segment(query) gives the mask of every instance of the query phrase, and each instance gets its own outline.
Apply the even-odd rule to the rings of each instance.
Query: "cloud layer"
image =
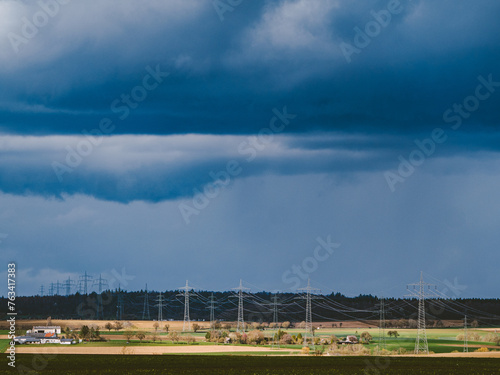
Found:
[[[159,66],[170,75],[116,127],[114,134],[169,134],[190,133],[235,134],[256,132],[268,120],[270,109],[286,105],[300,117],[287,132],[363,129],[368,132],[389,131],[404,133],[434,126],[442,121],[443,112],[454,103],[472,94],[478,76],[492,74],[495,81],[500,81],[500,35],[496,18],[500,4],[492,0],[471,4],[465,1],[396,1],[398,13],[392,15],[363,48],[356,47],[356,30],[369,31],[378,14],[387,10],[391,1],[344,2],[322,0],[268,1],[246,2],[225,14],[222,22],[210,1],[147,1],[140,4],[127,0],[92,3],[77,1],[62,6],[34,36],[18,46],[18,53],[12,46],[12,34],[22,35],[23,25],[41,11],[38,4],[4,0],[1,5],[4,19],[0,44],[0,80],[3,89],[0,98],[1,128],[6,132],[49,134],[74,134],[97,125],[103,116],[116,118],[118,113],[111,111],[111,104],[141,84],[148,66]],[[472,121],[477,127],[497,128],[500,94],[481,104]],[[341,48],[341,43],[348,43],[361,51],[351,55],[349,64]]]
[[[181,135],[171,136],[135,136],[127,135],[107,137],[79,136],[60,136],[28,137],[11,135],[2,137],[0,144],[2,155],[0,162],[0,190],[6,193],[61,198],[68,195],[81,194],[93,196],[99,199],[123,202],[141,200],[154,202],[194,196],[208,184],[222,185],[220,180],[233,182],[237,179],[266,174],[285,175],[303,175],[318,173],[336,175],[340,177],[368,171],[378,172],[381,182],[385,180],[383,173],[388,170],[397,173],[401,157],[408,161],[412,150],[419,150],[415,141],[399,137],[381,136],[368,136],[361,134],[312,134],[300,136],[283,135],[270,133],[248,136]],[[488,135],[471,140],[469,136],[463,135],[454,138],[450,137],[447,143],[436,145],[434,153],[425,163],[434,164],[442,159],[449,160],[458,157],[474,160],[498,160],[498,138]],[[468,145],[468,154],[463,152],[464,142]]]

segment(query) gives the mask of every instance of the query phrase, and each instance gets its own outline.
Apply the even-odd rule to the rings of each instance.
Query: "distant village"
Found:
[[[61,326],[34,326],[31,330],[26,330],[26,335],[22,336],[18,336],[14,338],[15,344],[56,344],[69,345],[74,344],[77,342],[75,339],[65,338],[57,335],[61,335]]]

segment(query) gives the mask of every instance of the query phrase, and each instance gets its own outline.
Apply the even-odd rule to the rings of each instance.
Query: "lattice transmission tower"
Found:
[[[54,283],[50,283],[49,286],[48,294],[49,296],[53,296],[54,295],[55,285]]]
[[[63,286],[63,284],[59,282],[59,279],[55,284],[55,294],[57,295],[61,295],[60,291],[62,290]]]
[[[97,319],[101,318],[104,319],[103,309],[102,296],[102,292],[108,288],[108,284],[107,279],[102,278],[102,275],[100,274],[98,279],[95,279],[92,284],[97,286],[98,293],[97,296]]]
[[[124,309],[123,302],[123,296],[121,292],[121,289],[120,284],[117,291],[117,306],[116,319],[118,320],[122,320],[123,316]]]
[[[150,313],[149,305],[148,288],[146,283],[145,293],[143,310],[142,317],[143,320],[151,320]]]
[[[275,332],[273,336],[273,342],[272,347],[275,348],[280,348],[280,343],[279,332],[280,328],[279,321],[279,306],[281,306],[281,303],[279,303],[278,295],[276,293],[271,299],[272,303],[273,317],[273,322],[275,330]]]
[[[66,296],[72,295],[71,294],[72,290],[75,286],[75,281],[70,279],[72,278],[71,277],[67,277],[69,278],[65,281],[63,286],[64,286]]]
[[[86,270],[83,276],[82,274],[79,278],[79,289],[81,294],[87,295],[89,290],[89,285],[92,281],[92,276],[87,274]]]
[[[306,299],[306,315],[304,340],[303,345],[306,346],[312,346],[313,350],[315,349],[314,340],[314,335],[312,321],[312,298],[318,298],[312,294],[320,292],[320,289],[312,288],[310,284],[310,279],[308,279],[307,287],[297,289],[305,292],[305,295],[298,298]],[[307,343],[310,339],[310,344]]]
[[[423,280],[423,272],[421,272],[420,279],[419,283],[408,284],[407,288],[410,292],[410,296],[418,298],[418,310],[417,333],[417,337],[415,343],[415,354],[429,354],[428,344],[426,332],[425,309],[425,287],[430,288],[431,284],[425,283]],[[410,286],[412,286],[413,290],[409,289]]]
[[[379,331],[378,348],[379,350],[386,349],[386,345],[385,328],[386,324],[385,323],[385,300],[383,296],[380,299],[380,312]]]
[[[212,292],[209,301],[209,306],[207,307],[210,311],[210,329],[211,331],[215,330],[215,323],[216,325],[215,316],[215,298],[213,294]]]
[[[240,283],[238,287],[232,289],[238,291],[237,298],[238,296],[238,315],[237,328],[237,332],[241,333],[245,332],[244,311],[243,301],[244,291],[246,290],[250,290],[250,288],[243,287],[241,278]]]
[[[189,300],[190,293],[188,292],[192,289],[188,284],[188,280],[186,280],[186,284],[184,287],[180,287],[179,289],[184,291],[178,296],[184,296],[184,315],[183,328],[183,332],[190,331],[191,331],[190,313]]]
[[[467,323],[467,315],[465,315],[464,324],[464,347],[463,351],[466,352],[468,352],[468,340]]]
[[[158,313],[157,318],[158,322],[163,321],[163,303],[164,301],[162,293],[160,292],[156,300],[157,304],[155,304],[155,308],[157,305],[158,309]]]

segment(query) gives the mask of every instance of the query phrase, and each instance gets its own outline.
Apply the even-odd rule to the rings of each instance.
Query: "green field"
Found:
[[[445,375],[457,374],[478,375],[500,374],[500,361],[495,359],[455,358],[427,358],[331,357],[286,357],[244,356],[208,356],[204,355],[192,356],[171,355],[165,356],[82,355],[57,355],[45,361],[41,355],[18,355],[16,365],[20,374],[65,374],[70,375],[89,374],[173,374],[218,374],[251,375],[260,374],[273,375],[339,374],[389,374],[422,375],[426,374]],[[0,374],[13,374],[12,369],[1,366]]]

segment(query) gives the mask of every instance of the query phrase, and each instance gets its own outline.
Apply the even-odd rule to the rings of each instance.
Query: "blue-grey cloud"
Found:
[[[286,132],[302,132],[312,130],[354,130],[407,132],[430,127],[441,121],[445,110],[473,93],[480,75],[500,81],[500,35],[496,18],[500,6],[496,1],[465,2],[399,1],[400,12],[392,15],[390,22],[348,63],[340,47],[343,42],[353,44],[357,26],[363,30],[374,18],[371,12],[386,10],[390,1],[343,2],[290,0],[278,2],[266,1],[243,3],[221,21],[210,2],[144,2],[139,6],[130,1],[95,3],[72,2],[60,8],[60,12],[15,54],[6,36],[8,32],[21,32],[23,14],[29,19],[37,10],[37,5],[7,2],[5,17],[12,16],[3,30],[0,77],[3,89],[0,95],[0,128],[12,133],[73,134],[93,126],[104,116],[117,117],[110,109],[111,103],[141,84],[147,66],[158,66],[170,74],[115,130],[116,134],[172,134],[191,133],[234,134],[257,132],[267,120],[272,107],[286,105],[301,117]],[[474,115],[473,122],[479,126],[497,128],[500,95],[492,95]]]
[[[228,163],[236,163],[231,168],[230,181],[263,174],[286,175],[306,175],[312,173],[322,173],[342,176],[370,171],[378,171],[383,181],[383,170],[397,170],[400,163],[399,157],[409,160],[412,150],[420,150],[418,143],[431,136],[427,134],[415,135],[414,140],[404,137],[341,133],[333,134],[320,133],[300,136],[273,134],[266,136],[221,136],[196,134],[171,136],[113,136],[109,137],[63,136],[26,137],[9,135],[2,137],[0,167],[0,191],[20,195],[37,195],[62,199],[67,195],[83,194],[110,201],[127,202],[139,200],[154,202],[191,197],[204,190],[206,185],[217,184],[227,176]],[[499,151],[498,135],[491,134],[471,136],[463,133],[451,133],[443,144],[435,144],[427,163],[432,163],[433,158],[451,160],[456,157],[464,157],[468,159],[496,159]]]

